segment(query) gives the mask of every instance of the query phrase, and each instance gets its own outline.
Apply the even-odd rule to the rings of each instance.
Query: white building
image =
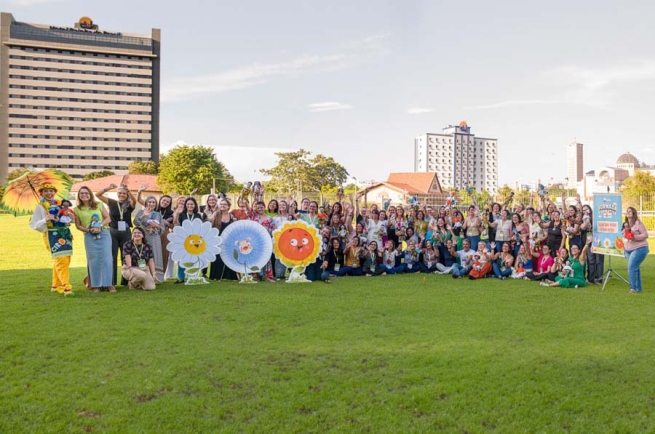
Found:
[[[628,170],[616,167],[605,166],[598,169],[587,172],[582,181],[577,184],[577,191],[583,198],[590,199],[594,194],[603,193],[616,193],[623,184],[625,180],[629,175]]]
[[[638,159],[633,155],[629,152],[626,152],[618,157],[616,163],[616,167],[619,168],[624,169],[628,171],[629,176],[634,176],[635,172],[635,169],[640,169],[640,164]]]
[[[415,149],[414,172],[435,172],[444,188],[452,188],[463,189],[473,186],[477,191],[486,190],[495,195],[498,189],[498,166],[497,139],[483,138],[477,137],[470,132],[471,128],[463,121],[457,126],[449,126],[443,129],[443,134],[425,133],[415,138]]]

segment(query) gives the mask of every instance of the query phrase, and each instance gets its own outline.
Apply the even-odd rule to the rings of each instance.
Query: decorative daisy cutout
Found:
[[[172,233],[168,234],[169,243],[166,248],[171,254],[172,260],[176,261],[184,267],[187,278],[186,285],[208,283],[203,277],[199,276],[200,271],[207,266],[208,263],[214,261],[217,255],[220,254],[222,241],[218,234],[218,230],[212,227],[209,222],[203,222],[198,219],[192,220],[185,220],[181,226],[175,226]]]
[[[287,282],[309,282],[303,274],[307,265],[315,262],[321,250],[322,241],[318,230],[312,225],[310,225],[303,221],[287,221],[273,232],[274,248],[275,257],[286,266],[293,269]]]

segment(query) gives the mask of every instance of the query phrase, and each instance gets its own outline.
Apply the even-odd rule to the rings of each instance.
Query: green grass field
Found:
[[[76,236],[72,275],[78,297],[68,298],[49,292],[51,263],[40,235],[27,227],[28,217],[0,216],[2,236],[0,265],[0,432],[408,432],[655,432],[655,323],[653,319],[655,295],[655,256],[650,255],[642,267],[644,294],[630,295],[626,284],[613,279],[603,292],[598,285],[574,290],[544,288],[532,282],[454,279],[445,276],[421,275],[337,279],[332,285],[267,283],[246,286],[225,282],[189,287],[168,283],[151,292],[121,290],[116,294],[94,294],[81,287],[85,266],[81,235]],[[626,278],[625,260],[613,257],[612,267]]]

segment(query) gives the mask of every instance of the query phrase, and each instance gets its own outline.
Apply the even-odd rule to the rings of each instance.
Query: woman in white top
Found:
[[[367,234],[367,242],[376,241],[377,245],[382,245],[382,238],[386,233],[386,223],[379,220],[379,212],[376,210],[372,210],[370,213],[370,217],[368,220],[366,228]]]
[[[496,229],[495,237],[496,245],[496,249],[500,249],[503,242],[509,242],[511,238],[512,234],[512,223],[509,217],[509,212],[506,208],[501,211],[501,219],[489,223],[489,226]]]

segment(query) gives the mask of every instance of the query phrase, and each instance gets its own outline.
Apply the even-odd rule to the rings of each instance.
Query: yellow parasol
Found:
[[[67,199],[69,194],[72,183],[68,175],[61,171],[54,169],[48,169],[43,171],[31,171],[24,174],[18,178],[7,183],[0,207],[15,215],[13,216],[31,214],[34,210],[35,206],[39,203],[40,198],[39,187],[43,184],[48,184],[56,190],[56,197],[61,200]]]

